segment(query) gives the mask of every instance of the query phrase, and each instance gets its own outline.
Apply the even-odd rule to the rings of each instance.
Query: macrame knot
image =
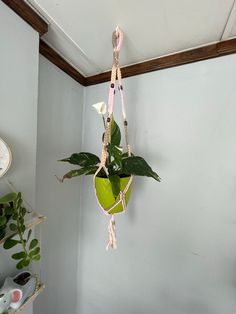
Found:
[[[125,195],[123,191],[121,191],[120,194],[120,199],[122,203],[123,211],[127,210],[126,209]]]
[[[113,52],[113,66],[114,64],[117,68],[119,65],[119,51],[115,50]]]
[[[117,243],[115,229],[115,217],[116,216],[112,215],[109,222],[108,228],[109,238],[108,243],[106,249],[107,250],[112,249],[116,249],[117,247]]]

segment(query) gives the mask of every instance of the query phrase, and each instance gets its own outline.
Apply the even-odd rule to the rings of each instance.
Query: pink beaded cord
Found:
[[[110,214],[113,209],[121,202],[123,210],[121,213],[125,212],[126,208],[125,196],[132,182],[133,177],[131,176],[124,190],[120,192],[119,199],[109,208],[104,209],[100,204],[97,195],[95,185],[95,179],[99,172],[103,169],[108,177],[108,171],[106,167],[107,151],[107,146],[110,140],[112,117],[114,109],[115,99],[115,93],[116,79],[118,79],[118,88],[121,100],[121,106],[124,125],[125,136],[125,140],[127,148],[128,156],[131,156],[131,148],[128,142],[128,126],[126,118],[126,113],[124,99],[122,80],[121,72],[119,62],[119,54],[122,46],[123,40],[123,33],[121,29],[117,27],[112,35],[113,53],[113,64],[111,73],[111,77],[109,93],[108,102],[108,115],[102,148],[101,159],[100,165],[95,174],[93,179],[94,183],[95,193],[97,200],[103,212],[107,215],[111,215],[108,227],[108,231],[109,235],[108,243],[106,248],[107,250],[111,248],[115,249],[117,248],[117,244],[115,228],[115,214]]]

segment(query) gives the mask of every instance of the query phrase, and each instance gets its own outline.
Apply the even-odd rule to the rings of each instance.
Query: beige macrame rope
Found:
[[[115,226],[115,215],[111,213],[116,206],[121,203],[124,210],[121,213],[125,212],[126,206],[125,196],[132,182],[133,176],[131,176],[124,190],[120,192],[119,197],[115,203],[109,208],[104,208],[100,205],[96,191],[95,185],[95,181],[96,177],[103,168],[108,178],[109,175],[108,170],[106,167],[106,162],[108,155],[107,146],[110,142],[111,138],[111,127],[113,116],[115,89],[116,78],[118,81],[118,88],[120,92],[123,120],[125,137],[125,141],[127,149],[128,156],[131,157],[131,147],[128,141],[128,126],[125,109],[123,92],[122,77],[120,68],[119,63],[119,55],[121,43],[117,41],[122,40],[124,34],[120,31],[117,36],[117,32],[113,32],[112,36],[113,52],[113,64],[111,74],[109,97],[108,105],[109,105],[108,115],[105,132],[103,140],[101,159],[99,166],[93,178],[94,183],[95,193],[98,203],[105,214],[111,216],[108,227],[108,231],[109,235],[108,243],[106,249],[112,248],[115,249],[117,248],[117,244]]]

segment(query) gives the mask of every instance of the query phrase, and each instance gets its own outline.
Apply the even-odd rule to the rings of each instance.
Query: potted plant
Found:
[[[121,193],[125,191],[125,195],[124,197],[126,205],[129,200],[131,192],[131,183],[127,189],[127,185],[130,181],[131,176],[143,176],[150,177],[160,182],[160,178],[157,173],[153,171],[146,161],[141,157],[127,152],[123,152],[123,148],[120,146],[121,138],[121,133],[119,128],[112,115],[110,138],[108,145],[106,146],[107,152],[106,161],[105,166],[106,164],[107,173],[103,168],[97,173],[101,161],[99,157],[89,152],[74,153],[69,157],[59,160],[62,162],[67,162],[73,165],[78,165],[79,168],[70,171],[64,175],[60,181],[63,182],[64,180],[83,175],[92,175],[96,174],[94,182],[97,198],[102,208],[112,214],[122,212],[124,209],[122,202],[118,202]],[[101,102],[94,105],[93,106],[102,118],[105,130],[107,127],[107,110],[105,102]],[[104,138],[105,133],[103,135],[103,142]]]
[[[18,261],[16,267],[17,269],[21,269],[28,266],[33,261],[40,261],[40,248],[38,245],[38,240],[34,239],[30,240],[32,231],[33,230],[29,229],[26,236],[25,215],[27,214],[27,210],[23,205],[23,201],[20,193],[10,193],[0,198],[0,240],[3,240],[5,238],[3,246],[6,250],[10,249],[18,245],[22,246],[20,252],[13,254],[12,257],[13,259]],[[7,230],[11,230],[10,231],[11,236],[7,237]]]

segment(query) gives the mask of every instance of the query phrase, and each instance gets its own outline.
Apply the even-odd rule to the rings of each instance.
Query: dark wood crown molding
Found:
[[[172,54],[136,64],[128,66],[122,68],[122,74],[123,78],[138,75],[150,72],[178,66],[195,62],[209,59],[227,55],[236,53],[236,38],[216,43],[182,52]],[[110,79],[111,72],[110,71],[91,76],[86,78],[86,86],[97,84],[109,81]]]
[[[62,57],[52,48],[41,39],[40,38],[39,50],[40,54],[41,54],[50,61],[75,80],[81,84],[81,85],[86,86],[86,78],[81,74],[73,67]]]
[[[40,15],[35,12],[27,3],[22,0],[2,0],[3,4],[4,3],[23,19],[38,32],[41,36],[47,32],[48,30],[48,24],[42,19]]]
[[[160,70],[191,63],[236,53],[236,38],[234,38],[205,46],[165,56],[128,66],[122,67],[122,75],[124,78]],[[110,71],[104,72],[93,76],[85,77],[53,49],[42,40],[40,40],[39,48],[39,52],[50,61],[82,85],[87,86],[103,83],[109,81],[111,73]],[[1,0],[13,10],[37,31],[42,35],[48,31],[48,25],[27,3],[22,0]]]
[[[200,61],[214,58],[231,54],[236,53],[236,38],[228,40],[193,49],[158,58],[152,60],[146,61],[129,66],[124,67],[121,69],[123,78],[134,76],[151,72],[178,66]],[[93,76],[85,77],[81,74],[66,61],[56,52],[44,42],[40,39],[40,53],[77,81],[84,86],[89,86],[106,82],[110,80],[111,71],[109,71],[98,74]]]

